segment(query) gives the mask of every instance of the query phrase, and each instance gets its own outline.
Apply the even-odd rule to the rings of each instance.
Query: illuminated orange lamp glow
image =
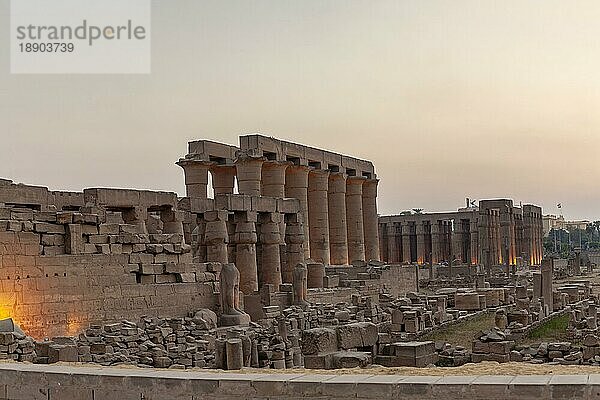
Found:
[[[13,318],[17,324],[18,322],[18,317],[15,313],[16,300],[16,296],[13,294],[2,293],[4,294],[0,294],[0,319]]]

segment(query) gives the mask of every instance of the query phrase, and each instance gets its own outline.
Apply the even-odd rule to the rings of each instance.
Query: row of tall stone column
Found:
[[[482,263],[491,265],[502,264],[503,258],[502,251],[503,253],[500,219],[498,211],[493,209],[489,209],[482,212],[480,211],[478,224],[480,251],[479,257]]]
[[[455,258],[458,262],[476,264],[477,260],[478,237],[476,221],[460,220],[452,222],[451,220],[428,220],[413,222],[388,223],[381,227],[386,231],[381,233],[382,237],[382,249],[386,251],[382,256],[383,261],[409,263],[414,261],[421,264],[431,261],[435,264],[444,261],[448,261]]]
[[[543,258],[543,232],[541,210],[539,207],[531,206],[525,206],[524,209],[523,221],[524,241],[524,246],[530,256],[530,263],[534,265],[540,265]]]
[[[300,203],[300,213],[304,222],[305,257],[324,264],[344,265],[356,260],[379,260],[378,220],[376,203],[378,180],[359,176],[348,176],[343,173],[294,164],[290,162],[271,161],[249,153],[240,153],[233,166],[197,160],[181,160],[178,164],[184,169],[187,197],[207,198],[208,172],[212,174],[215,194],[225,194],[232,193],[236,176],[239,194],[280,198],[297,198]]]
[[[256,292],[263,284],[271,284],[278,288],[281,283],[292,283],[294,267],[305,260],[303,247],[304,235],[302,219],[294,214],[283,214],[275,212],[258,213],[250,211],[240,211],[232,213],[225,210],[205,212],[199,216],[197,225],[192,232],[193,251],[195,259],[200,262],[235,263],[240,273],[240,290],[246,294]]]

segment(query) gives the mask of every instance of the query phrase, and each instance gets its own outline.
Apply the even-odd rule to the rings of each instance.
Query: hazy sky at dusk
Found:
[[[0,177],[57,189],[77,190],[95,186],[132,187],[184,192],[183,173],[173,162],[186,153],[188,140],[202,138],[236,144],[238,134],[257,132],[374,161],[380,181],[379,210],[385,214],[417,207],[430,211],[454,209],[464,204],[464,198],[507,197],[543,205],[545,213],[556,212],[555,204],[561,201],[566,217],[600,219],[600,51],[600,1],[385,1],[317,0],[227,1],[169,0],[153,1],[152,75],[9,75],[9,0],[0,0],[0,79]]]

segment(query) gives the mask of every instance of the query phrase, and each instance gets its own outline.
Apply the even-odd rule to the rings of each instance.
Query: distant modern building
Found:
[[[571,221],[565,220],[564,216],[560,215],[559,216],[549,214],[551,215],[544,215],[542,218],[543,224],[543,228],[544,236],[548,236],[550,231],[553,229],[561,230],[559,229],[574,230],[579,229],[584,231],[591,222],[587,220],[573,220]]]
[[[480,200],[479,206],[471,206],[452,212],[435,212],[431,213],[405,212],[399,215],[379,216],[379,232],[381,256],[382,261],[393,263],[439,263],[452,260],[458,263],[475,265],[480,264],[504,264],[517,265],[519,259],[530,265],[540,265],[543,255],[542,243],[543,233],[541,207],[532,205],[515,206],[510,199]]]

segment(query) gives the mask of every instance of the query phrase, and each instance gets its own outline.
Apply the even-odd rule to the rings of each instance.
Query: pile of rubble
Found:
[[[14,332],[0,332],[0,360],[10,360],[28,362],[33,362],[36,356],[35,349],[34,340],[20,333]]]

